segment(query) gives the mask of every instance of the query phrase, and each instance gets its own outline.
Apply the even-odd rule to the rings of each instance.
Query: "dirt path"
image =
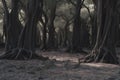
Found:
[[[120,66],[108,64],[101,64],[103,63],[95,64],[82,64],[78,67],[77,68],[75,63],[64,62],[48,61],[43,62],[38,60],[21,61],[13,61],[1,60],[0,63],[0,80],[120,80]]]
[[[78,60],[78,58],[82,57],[85,55],[76,54],[72,54],[60,52],[54,52],[56,51],[50,52],[40,52],[38,51],[39,54],[41,55],[41,54],[45,56],[49,56],[51,60],[52,59],[57,59],[55,60],[44,61],[36,60],[21,61],[9,60],[0,60],[0,80],[120,80],[120,66],[118,65],[107,64],[99,63],[81,63],[79,66],[77,62]]]

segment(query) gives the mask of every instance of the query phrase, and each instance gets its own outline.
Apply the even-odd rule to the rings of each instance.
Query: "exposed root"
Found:
[[[102,49],[104,50],[99,50],[93,51],[83,59],[80,61],[83,62],[88,63],[93,62],[97,63],[96,62],[106,63],[115,64],[119,64],[118,59],[116,55],[113,54],[115,53],[111,53],[111,51],[106,50],[108,49]]]
[[[40,56],[35,53],[34,53],[31,51],[25,50],[27,49],[23,49],[15,48],[17,49],[13,49],[8,51],[4,54],[1,56],[0,55],[0,59],[4,59],[13,60],[23,60],[36,59],[44,60],[48,60],[50,58],[46,57]]]

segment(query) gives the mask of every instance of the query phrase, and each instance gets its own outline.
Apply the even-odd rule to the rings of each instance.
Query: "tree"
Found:
[[[118,61],[118,60],[115,49],[116,37],[116,33],[117,35],[116,31],[119,25],[119,14],[117,12],[117,6],[116,6],[119,0],[105,0],[107,1],[101,0],[97,0],[96,5],[97,3],[97,28],[98,26],[97,35],[96,42],[94,47],[91,53],[91,54],[86,57],[84,62],[102,62],[116,64],[120,63]]]
[[[41,21],[43,25],[43,43],[42,50],[46,50],[47,48],[47,27],[48,19],[47,15],[43,10],[43,16],[44,14],[45,23],[42,18],[41,18],[40,22]]]
[[[22,28],[22,25],[19,20],[18,15],[19,11],[18,13],[19,7],[18,5],[19,1],[20,0],[11,0],[12,4],[10,5],[12,5],[11,10],[11,12],[8,11],[8,8],[6,4],[5,0],[2,0],[4,8],[4,14],[5,12],[4,17],[4,24],[3,29],[5,30],[3,30],[5,35],[6,41],[6,46],[5,47],[8,52],[9,50],[17,47],[18,39],[20,33]]]
[[[75,16],[74,21],[73,25],[74,23],[73,27],[74,25],[73,30],[72,44],[72,51],[77,52],[81,52],[82,51],[81,40],[81,36],[80,38],[81,32],[81,21],[80,14],[83,2],[81,1],[83,0],[77,0],[77,2],[75,12],[76,13]]]
[[[38,22],[40,18],[41,16],[42,18],[42,11],[43,7],[42,9],[43,5],[43,0],[29,0],[27,4],[27,9],[25,13],[26,17],[25,25],[20,34],[18,40],[17,47],[14,48],[9,50],[10,51],[6,51],[6,53],[0,57],[2,59],[21,59],[19,60],[24,59],[28,59],[35,58],[42,59],[46,59],[48,58],[43,58],[41,55],[41,57],[36,54],[35,53],[35,45],[36,39],[35,41],[36,37],[36,31]],[[12,4],[13,3],[17,1],[20,2],[17,0],[13,0]],[[12,36],[14,39],[14,37],[12,34],[10,37],[11,40]],[[15,8],[16,10],[16,5]]]
[[[57,3],[56,5],[57,1],[55,0],[51,1],[53,2],[49,2],[49,9],[50,7],[49,13],[49,17],[47,27],[48,25],[48,38],[47,49],[54,49],[55,47],[55,31],[54,22],[56,14],[56,7]]]

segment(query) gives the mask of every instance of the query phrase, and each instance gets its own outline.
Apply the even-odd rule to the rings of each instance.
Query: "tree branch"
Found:
[[[83,8],[84,6],[87,10],[89,14],[91,20],[93,20],[89,9],[85,4],[83,4]]]

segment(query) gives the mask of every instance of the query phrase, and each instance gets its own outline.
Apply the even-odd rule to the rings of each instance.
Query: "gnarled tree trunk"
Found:
[[[118,61],[118,60],[115,49],[116,37],[116,32],[117,28],[119,25],[119,17],[118,17],[119,15],[117,14],[116,5],[118,1],[119,0],[104,0],[106,1],[102,0],[97,0],[97,21],[98,31],[97,36],[96,43],[91,53],[91,54],[86,57],[84,62],[102,62],[116,64],[120,63]]]
[[[3,59],[19,59],[21,60],[28,59],[36,58],[41,59],[46,59],[44,60],[48,59],[41,56],[37,56],[39,55],[35,54],[35,46],[36,42],[35,44],[36,40],[35,41],[36,37],[36,29],[38,28],[36,28],[40,17],[42,17],[42,10],[43,4],[43,0],[29,0],[27,5],[26,18],[25,26],[21,32],[20,37],[19,35],[19,39],[17,47],[12,49],[8,51],[2,56],[0,58]],[[15,1],[17,0],[13,0]]]
[[[6,44],[5,47],[6,51],[8,51],[12,49],[17,47],[18,39],[19,36],[22,28],[22,25],[19,20],[18,15],[19,11],[18,13],[19,5],[18,7],[19,0],[11,0],[12,4],[11,3],[12,7],[11,12],[9,12],[5,1],[6,0],[2,0],[4,6],[4,10],[5,14],[4,17],[4,27],[3,25],[4,29],[3,27],[4,31],[3,29],[5,36],[6,40]]]

